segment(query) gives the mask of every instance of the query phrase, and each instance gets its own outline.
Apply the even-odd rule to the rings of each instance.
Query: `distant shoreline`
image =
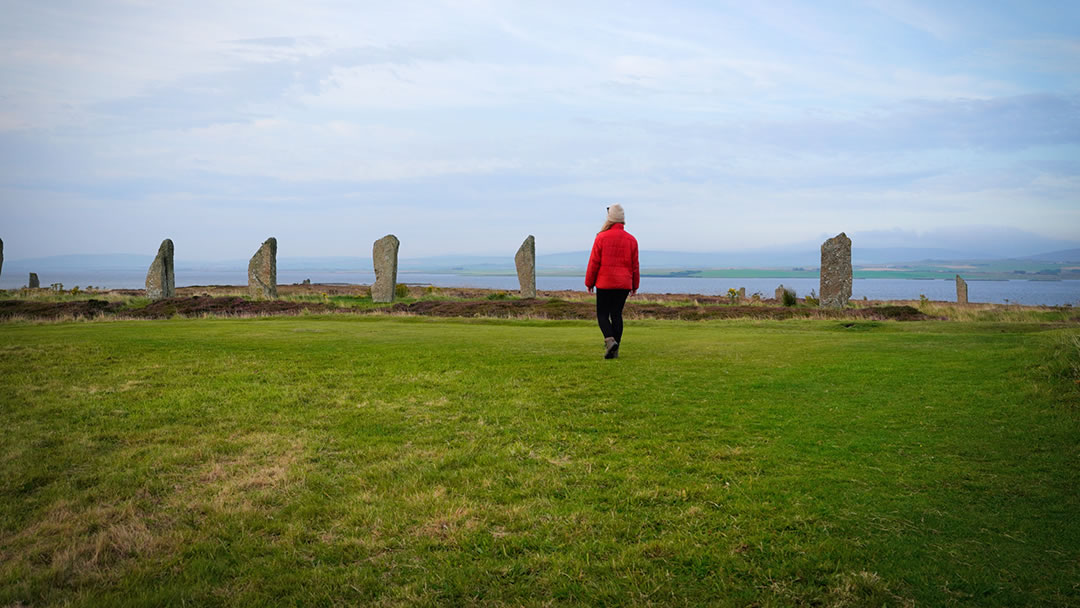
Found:
[[[1080,273],[1070,273],[1064,276],[968,272],[935,273],[899,270],[882,270],[866,271],[854,270],[853,279],[934,280],[953,281],[958,274],[967,281],[1008,281],[1017,280],[1049,282],[1080,280]],[[648,271],[641,272],[640,276],[644,278],[726,279],[818,279],[820,274],[816,271],[811,272],[753,269],[726,269],[720,270],[710,269],[698,271],[670,271],[666,272]],[[516,273],[512,271],[480,272],[467,272],[399,271],[399,275],[417,274],[457,276],[496,277],[515,277]],[[584,270],[577,272],[541,271],[536,272],[538,277],[584,277]]]
[[[647,272],[641,279],[640,293],[685,293],[717,296],[745,287],[746,296],[771,297],[780,283],[802,296],[820,290],[817,273],[802,277],[780,276],[765,277],[755,276],[714,277],[704,276],[655,276]],[[969,299],[974,302],[1017,303],[1036,305],[1080,305],[1080,280],[1027,277],[979,277],[964,273],[970,287]],[[904,277],[891,274],[884,278],[863,278],[856,270],[852,298],[876,300],[919,300],[920,296],[939,301],[954,301],[956,297],[954,275],[927,277]],[[124,289],[141,290],[145,282],[145,272],[54,272],[38,272],[42,287],[58,285],[63,289]],[[399,272],[397,282],[416,285],[432,285],[438,288],[487,288],[512,293],[519,289],[517,276],[510,274],[461,274]],[[298,285],[309,279],[314,284],[347,286],[354,285],[369,285],[375,281],[373,272],[326,272],[286,270],[278,269],[277,278],[278,285]],[[246,285],[247,277],[244,271],[195,272],[178,268],[176,272],[177,286]],[[543,291],[584,290],[583,273],[554,275],[537,274],[537,289]],[[9,273],[6,268],[0,283],[0,289],[17,290],[27,285],[26,275]]]

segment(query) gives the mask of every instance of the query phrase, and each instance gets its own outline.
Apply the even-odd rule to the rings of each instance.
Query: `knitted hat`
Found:
[[[613,225],[617,223],[625,223],[625,214],[623,208],[618,204],[613,204],[607,208],[607,217],[602,229],[601,232],[605,231]]]

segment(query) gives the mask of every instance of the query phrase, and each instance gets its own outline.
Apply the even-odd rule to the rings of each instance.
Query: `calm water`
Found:
[[[1080,281],[1015,281],[969,281],[969,300],[973,302],[1011,303],[1053,305],[1080,305]],[[780,283],[794,289],[801,296],[818,289],[818,278],[794,279],[659,278],[645,277],[640,284],[642,293],[686,293],[706,295],[723,295],[731,288],[745,287],[748,295],[758,292],[769,298]],[[885,300],[916,299],[922,294],[933,300],[955,301],[955,285],[953,280],[854,279],[852,297]],[[143,288],[145,273],[126,270],[76,273],[39,273],[43,287],[59,281],[67,288],[90,285],[112,288]],[[429,284],[444,287],[471,287],[513,290],[518,288],[516,277],[409,273],[399,273],[399,282]],[[373,272],[301,271],[282,270],[278,276],[279,284],[300,283],[307,277],[316,283],[337,283],[370,284],[375,280]],[[194,285],[245,285],[247,280],[246,271],[204,271],[179,269],[177,273],[177,286]],[[581,277],[537,277],[537,287],[541,290],[585,289]],[[26,285],[26,276],[5,272],[0,279],[0,288],[12,289]]]

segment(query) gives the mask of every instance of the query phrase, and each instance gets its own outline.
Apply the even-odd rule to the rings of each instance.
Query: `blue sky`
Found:
[[[9,259],[73,253],[154,252],[163,237],[175,240],[178,258],[246,258],[268,236],[278,237],[280,256],[370,255],[372,240],[390,232],[401,238],[403,256],[512,253],[527,234],[536,234],[538,254],[587,249],[611,201],[625,205],[629,230],[652,250],[718,251],[807,244],[846,230],[858,246],[952,246],[975,238],[1045,240],[1050,248],[1080,239],[1080,2],[640,2],[199,2],[6,1],[0,31],[0,231]]]

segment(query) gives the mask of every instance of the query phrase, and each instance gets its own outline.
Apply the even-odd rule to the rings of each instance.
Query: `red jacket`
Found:
[[[592,249],[585,278],[586,288],[638,290],[640,280],[638,254],[638,245],[636,239],[626,231],[623,223],[617,223],[596,236]]]

